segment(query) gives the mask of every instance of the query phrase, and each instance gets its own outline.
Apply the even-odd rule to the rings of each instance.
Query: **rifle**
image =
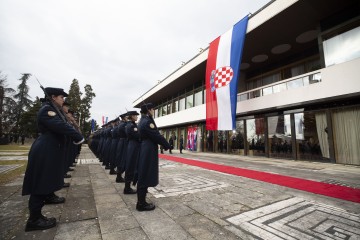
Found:
[[[47,99],[49,100],[49,104],[53,107],[61,119],[66,123],[67,123],[67,122],[64,115],[60,112],[60,110],[56,107],[52,101],[51,97],[49,96],[45,90],[45,89],[41,84],[35,75],[34,76],[39,84],[41,89],[42,89]]]

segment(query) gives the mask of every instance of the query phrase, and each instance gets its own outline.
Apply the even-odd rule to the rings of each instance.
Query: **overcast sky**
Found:
[[[180,66],[182,61],[186,62],[198,53],[199,48],[206,48],[212,40],[224,33],[248,13],[253,13],[266,4],[270,0],[133,0],[129,1],[113,0],[0,0],[0,71],[7,76],[8,87],[16,88],[20,82],[21,73],[30,73],[38,78],[44,87],[62,87],[67,93],[73,79],[78,78],[81,92],[86,84],[90,84],[96,94],[91,109],[92,117],[100,124],[102,116],[108,116],[110,120],[127,110],[133,110],[132,102]],[[36,96],[42,97],[43,93],[32,76],[28,82],[30,89],[29,93],[33,101]]]

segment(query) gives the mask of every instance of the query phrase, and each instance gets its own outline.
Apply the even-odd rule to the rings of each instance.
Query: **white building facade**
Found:
[[[167,77],[154,87],[134,101],[134,107],[140,107],[143,101],[156,104],[155,120],[167,139],[172,135],[176,135],[175,148],[178,148],[180,136],[184,138],[185,148],[192,151],[211,152],[249,156],[260,156],[285,159],[319,161],[325,162],[360,165],[360,0],[274,0],[250,16],[247,30],[242,59],[238,93],[236,127],[233,131],[207,131],[205,125],[206,118],[205,95],[205,77],[208,48],[201,52]]]

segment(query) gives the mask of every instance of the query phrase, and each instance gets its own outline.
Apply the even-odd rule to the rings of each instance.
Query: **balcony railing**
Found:
[[[313,72],[307,73],[302,75],[291,78],[258,88],[254,89],[244,92],[238,94],[237,96],[237,100],[238,102],[247,100],[276,93],[282,92],[291,89],[293,89],[305,86],[312,84],[321,82],[321,72],[319,71],[315,71]]]

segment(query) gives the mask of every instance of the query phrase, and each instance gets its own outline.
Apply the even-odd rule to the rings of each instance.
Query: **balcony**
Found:
[[[251,99],[260,97],[289,90],[290,89],[294,89],[302,87],[321,82],[321,72],[319,71],[314,71],[309,73],[308,73],[291,78],[258,88],[254,89],[244,92],[238,94],[237,97],[237,102],[245,101]]]

